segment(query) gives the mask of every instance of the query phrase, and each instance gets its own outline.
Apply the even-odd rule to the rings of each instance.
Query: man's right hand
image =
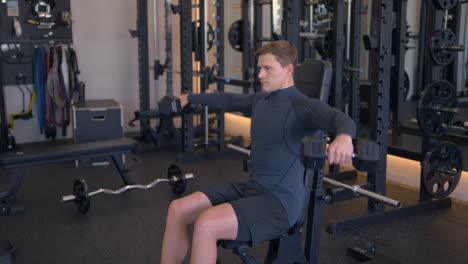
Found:
[[[183,94],[179,96],[180,101],[182,110],[188,103],[188,94]]]

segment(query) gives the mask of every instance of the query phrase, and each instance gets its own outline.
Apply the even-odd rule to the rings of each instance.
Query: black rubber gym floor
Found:
[[[18,194],[18,202],[25,205],[27,211],[21,216],[0,216],[0,240],[10,240],[17,248],[13,263],[159,263],[161,245],[165,223],[166,211],[171,200],[175,198],[168,187],[167,183],[162,183],[149,190],[135,190],[119,196],[98,195],[91,198],[91,211],[86,215],[79,215],[74,204],[61,204],[60,197],[71,193],[74,180],[78,178],[85,178],[91,191],[100,188],[118,189],[122,183],[119,175],[113,167],[95,167],[75,168],[74,163],[64,163],[28,168],[22,185]],[[357,263],[346,256],[346,248],[354,246],[364,247],[367,243],[374,243],[379,253],[400,263],[468,263],[468,206],[453,201],[452,208],[430,212],[357,229],[337,235],[330,235],[325,232],[325,225],[331,219],[345,219],[352,216],[358,216],[365,213],[367,204],[364,198],[354,200],[332,205],[325,205],[321,245],[320,250],[320,264]],[[189,182],[186,194],[223,181],[246,180],[248,175],[242,171],[242,156],[228,156],[181,165],[186,172],[193,172],[196,177]],[[146,184],[159,177],[165,178],[168,165],[175,160],[176,151],[161,151],[139,154],[138,157],[142,162],[141,166],[130,174],[136,182]],[[416,203],[418,197],[418,192],[388,183],[388,195],[401,200],[403,205]],[[239,263],[238,259],[229,251],[219,248],[219,254],[225,263]],[[251,250],[252,255],[262,259],[266,251],[266,242]],[[8,176],[14,176],[14,170],[2,170],[0,180],[4,183]]]

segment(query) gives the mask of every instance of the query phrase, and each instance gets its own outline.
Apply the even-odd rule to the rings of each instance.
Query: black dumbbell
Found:
[[[166,116],[170,116],[177,113],[180,113],[182,109],[180,99],[174,96],[166,95],[158,102],[159,111],[162,115]]]
[[[376,164],[379,159],[379,148],[377,143],[370,140],[364,139],[358,139],[353,141],[354,150],[352,162],[354,167],[358,170],[363,171],[368,171],[372,169]],[[302,142],[301,147],[301,161],[304,166],[310,168],[323,166],[324,163],[327,158],[326,143],[325,141],[319,138],[305,137]]]

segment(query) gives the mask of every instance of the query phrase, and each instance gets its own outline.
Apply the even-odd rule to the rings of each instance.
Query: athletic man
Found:
[[[260,48],[256,53],[258,57],[259,77],[263,91],[255,94],[245,95],[226,93],[194,94],[180,96],[182,108],[188,103],[205,105],[227,111],[239,111],[252,118],[251,127],[251,151],[250,155],[252,172],[250,180],[243,182],[231,182],[218,185],[173,201],[169,206],[162,249],[161,264],[182,263],[187,254],[189,243],[188,225],[194,224],[190,264],[216,264],[217,248],[216,241],[221,240],[235,240],[261,242],[285,233],[298,219],[302,206],[304,194],[303,178],[304,168],[300,162],[300,147],[303,137],[319,129],[327,131],[336,136],[328,149],[328,159],[331,164],[343,163],[352,157],[353,150],[352,139],[355,135],[355,123],[344,113],[319,100],[307,97],[294,87],[294,72],[297,61],[297,50],[286,41],[274,41]]]

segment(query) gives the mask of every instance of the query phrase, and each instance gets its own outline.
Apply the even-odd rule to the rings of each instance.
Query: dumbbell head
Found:
[[[324,162],[327,157],[326,150],[326,145],[324,141],[320,138],[305,137],[302,142],[301,147],[301,161],[303,165],[307,168],[311,168],[323,166]]]
[[[353,140],[355,156],[352,161],[353,165],[357,170],[362,171],[369,171],[375,168],[376,164],[380,157],[380,152],[378,144],[376,142],[366,139]]]
[[[181,112],[181,104],[180,99],[176,98],[178,97],[166,95],[158,102],[159,110],[159,112],[165,116],[169,116],[175,113]]]

